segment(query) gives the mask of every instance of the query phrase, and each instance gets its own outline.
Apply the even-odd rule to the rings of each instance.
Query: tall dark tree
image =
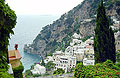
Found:
[[[98,63],[106,61],[108,59],[109,59],[115,63],[116,59],[115,58],[115,41],[114,34],[110,26],[109,25],[109,21],[107,16],[106,15],[105,8],[103,4],[103,0],[101,0],[101,2],[98,6],[97,12],[96,25],[95,31],[94,44],[95,58],[95,62]]]
[[[4,69],[3,68],[7,69],[8,68],[7,63],[9,62],[8,59],[8,48],[9,42],[10,34],[13,34],[13,30],[11,30],[15,27],[16,23],[16,15],[13,10],[11,10],[9,6],[6,4],[5,5],[5,0],[0,0],[0,69]]]

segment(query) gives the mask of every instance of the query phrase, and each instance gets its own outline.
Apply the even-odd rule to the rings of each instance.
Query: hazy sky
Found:
[[[36,15],[61,15],[65,13],[66,12],[67,12],[82,2],[84,0],[6,0],[6,1],[9,5],[16,13],[18,15],[23,15],[27,14],[31,15],[29,14]]]

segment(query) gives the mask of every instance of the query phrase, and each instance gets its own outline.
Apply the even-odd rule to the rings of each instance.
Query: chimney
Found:
[[[18,46],[18,44],[15,44],[15,48],[14,46],[15,50],[17,50]]]

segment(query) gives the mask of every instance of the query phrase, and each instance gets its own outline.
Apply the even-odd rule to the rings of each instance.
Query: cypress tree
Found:
[[[103,0],[101,0],[101,4],[98,5],[97,13],[96,24],[95,32],[94,43],[95,58],[95,62],[98,63],[106,61],[108,59],[109,59],[115,63],[116,59],[115,61],[115,41],[114,34],[110,26],[109,25],[109,21],[107,16],[106,15],[105,8],[103,4]]]

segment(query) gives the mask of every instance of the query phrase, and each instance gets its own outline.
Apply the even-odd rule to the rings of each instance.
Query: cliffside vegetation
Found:
[[[62,50],[64,51],[67,46],[69,46],[71,40],[71,36],[75,33],[77,33],[81,35],[83,40],[85,40],[84,37],[89,37],[89,36],[94,34],[94,28],[96,24],[96,12],[98,4],[101,1],[99,0],[84,0],[82,3],[75,7],[67,13],[63,14],[59,19],[53,22],[53,24],[48,25],[44,27],[43,28],[37,36],[31,45],[27,46],[24,47],[24,51],[26,52],[39,54],[44,57],[49,54],[53,53],[57,50]],[[119,0],[113,0],[115,1],[109,0],[105,0],[105,4],[107,15],[108,13],[109,17],[114,16],[120,19],[119,12],[120,8],[118,7],[120,6],[118,2],[117,1]]]
[[[0,78],[2,77],[3,78],[7,78],[5,77],[10,78],[12,78],[7,72],[9,66],[8,65],[9,62],[8,57],[8,48],[10,36],[10,34],[14,34],[13,30],[11,30],[15,27],[16,23],[16,15],[14,11],[10,9],[11,8],[7,5],[9,4],[5,4],[5,0],[0,0]]]

